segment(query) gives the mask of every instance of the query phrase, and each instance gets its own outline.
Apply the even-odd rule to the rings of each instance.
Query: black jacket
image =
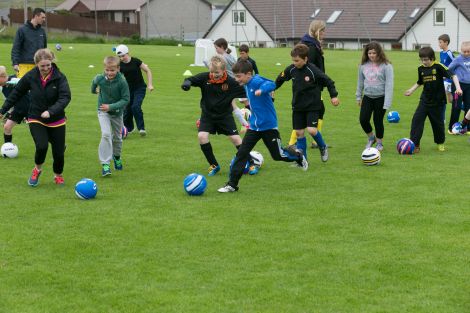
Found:
[[[59,120],[65,117],[65,108],[69,103],[71,99],[71,94],[67,79],[59,70],[55,64],[53,64],[53,72],[51,77],[44,88],[41,84],[41,81],[39,69],[36,67],[23,76],[7,98],[2,108],[1,113],[3,114],[9,110],[22,97],[30,91],[30,105],[28,114],[28,118],[36,119],[44,123],[51,123]],[[47,110],[50,114],[50,118],[46,119],[41,118],[40,114]]]
[[[324,59],[322,51],[321,43],[316,39],[312,37],[307,34],[306,34],[301,38],[301,42],[309,47],[308,58],[308,62],[313,64],[316,66],[324,73],[326,72],[325,69]]]
[[[29,20],[22,26],[17,30],[11,52],[11,57],[12,65],[17,65],[22,63],[29,64],[34,64],[34,55],[38,49],[47,48],[47,39],[46,34],[43,28],[38,24],[35,28]]]
[[[335,88],[334,82],[330,78],[314,65],[308,62],[306,65],[299,69],[292,65],[288,66],[284,71],[279,74],[276,80],[276,89],[282,86],[283,83],[292,79],[292,91],[293,95],[292,102],[292,107],[293,111],[307,111],[320,110],[322,102],[321,99],[321,90],[323,87],[327,87],[331,98],[337,97],[338,93]]]

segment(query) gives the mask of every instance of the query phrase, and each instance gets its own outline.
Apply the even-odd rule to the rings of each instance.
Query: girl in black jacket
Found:
[[[54,54],[48,49],[39,49],[34,56],[35,68],[28,72],[18,83],[5,102],[0,113],[2,115],[10,109],[21,97],[29,92],[31,101],[28,113],[28,121],[31,134],[35,143],[35,166],[29,179],[28,184],[33,187],[38,185],[39,181],[39,177],[42,172],[42,166],[45,160],[48,148],[48,143],[51,143],[53,158],[53,170],[55,175],[54,180],[57,185],[64,185],[64,180],[62,176],[64,165],[64,158],[66,125],[65,108],[69,103],[71,99],[71,92],[65,75],[60,72],[57,66],[53,63],[54,59]]]

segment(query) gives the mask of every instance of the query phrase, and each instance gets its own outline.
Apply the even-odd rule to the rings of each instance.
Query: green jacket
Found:
[[[124,79],[124,75],[118,72],[115,78],[111,80],[108,80],[105,74],[99,74],[93,79],[91,87],[91,92],[99,95],[98,98],[98,109],[101,104],[106,104],[110,105],[110,109],[108,112],[108,114],[116,116],[123,114],[123,110],[125,106],[129,103],[130,99],[129,87],[125,78]],[[96,88],[99,87],[99,90]]]

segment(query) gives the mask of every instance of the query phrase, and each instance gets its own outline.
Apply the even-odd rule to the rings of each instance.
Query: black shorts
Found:
[[[199,132],[207,132],[211,134],[221,134],[229,136],[238,135],[238,129],[236,124],[232,115],[228,115],[221,119],[215,120],[202,116],[200,120]]]
[[[320,111],[293,111],[292,114],[292,125],[294,130],[297,130],[304,129],[307,127],[312,127],[317,128],[318,126],[318,120],[320,115]]]
[[[28,114],[27,112],[23,112],[19,110],[15,109],[12,110],[12,111],[8,113],[7,119],[11,120],[18,124],[19,124],[26,118]]]

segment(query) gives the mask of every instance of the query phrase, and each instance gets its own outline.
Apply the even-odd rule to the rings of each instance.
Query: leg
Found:
[[[101,130],[101,140],[99,146],[99,157],[101,164],[110,166],[109,165],[111,161],[113,152],[112,137],[112,131],[110,117],[108,113],[103,112],[99,111],[98,113],[98,117]]]
[[[121,116],[112,116],[110,119],[111,124],[112,140],[112,151],[113,155],[114,167],[117,170],[122,170],[123,168],[121,154],[122,156],[122,142],[123,142],[122,138],[121,129],[123,125],[123,117]]]
[[[452,101],[451,104],[451,112],[448,127],[448,133],[453,135],[452,131],[452,127],[455,123],[459,121],[460,117],[461,108],[462,102],[462,97],[460,97],[456,94],[455,93]]]
[[[29,126],[31,134],[35,144],[36,149],[35,156],[35,166],[32,171],[32,173],[28,181],[28,184],[33,187],[38,185],[39,181],[39,177],[42,171],[41,169],[46,157],[47,152],[48,148],[48,132],[46,127],[38,123],[30,123]]]
[[[442,106],[446,106],[443,103],[442,105],[435,108],[434,107],[429,109],[428,114],[429,119],[432,127],[434,138],[434,142],[439,145],[442,145],[445,141],[445,130],[444,121],[442,118]],[[441,147],[439,147],[441,151],[442,151]]]
[[[16,122],[8,118],[4,125],[4,142],[12,142],[13,135],[12,134],[12,130],[17,124]]]
[[[382,141],[384,136],[384,124],[383,120],[386,112],[386,109],[383,108],[385,98],[383,97],[379,97],[381,98],[374,99],[373,116],[373,120],[374,124],[377,143],[376,147],[380,151],[384,150],[383,149]]]
[[[410,135],[410,139],[412,140],[416,147],[420,147],[420,141],[423,134],[424,127],[424,123],[427,116],[428,112],[427,108],[420,102],[413,116],[411,126]]]
[[[55,174],[61,176],[63,172],[64,164],[64,152],[65,144],[66,130],[66,126],[64,125],[59,127],[53,128],[48,128],[49,140],[51,144],[52,151],[53,157],[53,170]]]
[[[133,114],[136,124],[137,128],[142,136],[146,134],[145,129],[144,117],[142,109],[142,104],[146,94],[146,87],[141,87],[135,90],[134,91],[134,95],[131,104],[132,116]]]
[[[133,119],[134,118],[132,110],[132,104],[134,100],[134,95],[133,91],[130,91],[130,100],[128,104],[125,107],[123,115],[123,122],[125,127],[127,128],[128,132],[132,132],[134,130],[134,126]]]
[[[372,99],[366,96],[364,96],[362,100],[362,103],[360,109],[360,113],[359,120],[362,128],[365,133],[367,134],[368,138],[368,143],[366,144],[366,148],[370,147],[374,144],[376,140],[370,120],[372,116],[373,108]]]

